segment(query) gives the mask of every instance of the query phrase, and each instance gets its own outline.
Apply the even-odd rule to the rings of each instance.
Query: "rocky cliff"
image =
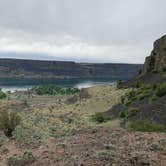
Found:
[[[165,133],[166,129],[166,74],[166,35],[159,39],[154,42],[154,47],[149,57],[147,57],[142,72],[138,74],[133,78],[119,85],[120,88],[135,88],[126,93],[121,99],[120,103],[114,106],[109,110],[102,115],[106,116],[110,115],[109,116],[117,118],[121,117],[124,120],[121,127],[125,127],[129,124],[135,124],[132,126],[129,126],[135,130],[141,131],[162,131],[156,126],[162,126]],[[153,129],[153,122],[155,125]],[[137,127],[134,126],[136,124]]]
[[[72,77],[76,78],[85,77],[93,77],[97,78],[102,77],[119,77],[130,78],[134,76],[142,67],[142,65],[126,64],[93,64],[77,63],[73,62],[51,61],[45,61],[29,60],[7,59],[0,59],[0,78],[14,78],[12,77],[37,78],[41,77],[44,78],[52,78],[67,77],[72,78]]]
[[[164,35],[164,36],[154,42],[153,50],[152,51],[150,56],[146,58],[146,59],[143,70],[144,75],[146,73],[153,72],[155,72],[153,71],[158,72],[166,70],[166,35]]]

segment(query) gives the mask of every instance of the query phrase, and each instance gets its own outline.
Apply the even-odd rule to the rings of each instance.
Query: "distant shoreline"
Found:
[[[82,82],[74,85],[71,87],[79,88],[77,89],[89,88],[99,86],[106,86],[110,85],[110,86],[115,84],[115,82],[99,82],[89,81],[85,81],[87,82]],[[2,91],[6,92],[11,91],[9,92],[21,91],[25,91],[32,88],[33,87],[37,85],[24,85],[20,86],[22,85],[14,86],[10,85],[8,86],[0,86],[0,87],[2,90]],[[64,86],[62,85],[56,85],[59,86]]]

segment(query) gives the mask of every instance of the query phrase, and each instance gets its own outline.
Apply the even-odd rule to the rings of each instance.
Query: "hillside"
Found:
[[[119,88],[130,88],[130,91],[123,96],[120,102],[105,113],[105,115],[113,115],[116,119],[121,117],[124,121],[124,126],[131,122],[133,127],[138,129],[141,125],[145,127],[146,125],[151,126],[150,128],[156,127],[166,128],[166,102],[165,104],[166,98],[166,35],[159,39],[154,42],[154,47],[150,56],[146,58],[143,68],[142,72],[138,75],[132,79],[126,82],[119,85]]]
[[[119,102],[121,97],[129,90],[118,89],[114,86],[100,86],[86,89],[74,95],[57,95],[53,96],[32,94],[28,92],[17,92],[9,95],[8,99],[0,99],[0,105],[1,109],[8,109],[18,113],[21,117],[21,124],[16,127],[12,138],[7,138],[1,130],[0,135],[0,165],[15,166],[53,166],[57,165],[62,166],[71,166],[75,165],[84,166],[104,166],[108,165],[121,166],[159,166],[157,165],[165,166],[166,158],[166,133],[144,133],[125,130],[119,126],[120,120],[113,120],[111,116],[107,116],[107,120],[103,121],[103,117],[98,116],[103,112]]]
[[[36,87],[30,90],[4,94],[1,90],[0,97],[0,123],[2,126],[0,133],[0,165],[15,166],[29,165],[36,166],[54,165],[71,166],[75,165],[86,166],[103,166],[107,165],[120,166],[165,166],[166,160],[166,107],[166,83],[164,79],[165,71],[164,66],[156,69],[146,70],[149,66],[146,61],[143,70],[143,71],[133,79],[124,84],[120,81],[121,87],[115,85],[111,86],[98,86],[80,90],[71,88],[58,87],[51,85]],[[108,64],[74,64],[73,65],[79,66],[79,69],[93,67],[97,72],[97,68],[104,69]],[[31,71],[29,76],[36,76],[40,75],[39,66],[35,67],[36,62],[33,61],[35,70],[37,67],[38,71],[34,73]],[[30,70],[24,67],[24,74]],[[42,71],[45,65],[44,61],[39,64],[43,64]],[[52,69],[57,65],[49,65]],[[69,67],[70,63],[66,62],[65,65]],[[25,66],[30,62],[25,60]],[[19,63],[23,64],[22,59]],[[160,55],[165,57],[165,54]],[[19,70],[23,71],[21,67]]]
[[[37,78],[41,77],[45,78],[68,77],[72,78],[72,77],[76,78],[81,77],[96,77],[94,78],[101,77],[120,77],[125,75],[125,78],[130,78],[134,76],[142,67],[142,65],[128,64],[91,64],[79,63],[71,62],[53,61],[49,61],[29,60],[9,59],[0,59],[0,78],[11,78],[16,77],[33,78]]]

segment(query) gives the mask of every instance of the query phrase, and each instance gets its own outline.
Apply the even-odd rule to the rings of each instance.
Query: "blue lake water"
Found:
[[[124,78],[78,78],[54,79],[41,79],[43,78],[35,79],[22,79],[20,78],[16,79],[10,78],[6,78],[8,79],[0,79],[0,88],[4,91],[10,91],[12,92],[18,90],[26,90],[33,87],[33,86],[42,85],[48,85],[53,84],[58,86],[75,87],[80,88],[78,89],[85,88],[102,85],[110,85],[114,84],[117,80],[121,79],[123,80],[127,80]]]

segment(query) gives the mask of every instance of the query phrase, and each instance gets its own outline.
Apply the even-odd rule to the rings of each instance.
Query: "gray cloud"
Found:
[[[9,0],[0,0],[0,52],[6,52],[16,53],[24,52],[27,58],[31,58],[33,53],[38,60],[40,54],[46,54],[46,57],[49,57],[61,59],[68,59],[88,61],[105,62],[119,62],[142,63],[152,47],[152,42],[165,33],[166,25],[166,1],[164,0],[113,0],[17,0],[13,1]],[[1,53],[0,58],[5,56]],[[8,58],[8,53],[4,55]],[[17,56],[20,57],[19,53]]]

